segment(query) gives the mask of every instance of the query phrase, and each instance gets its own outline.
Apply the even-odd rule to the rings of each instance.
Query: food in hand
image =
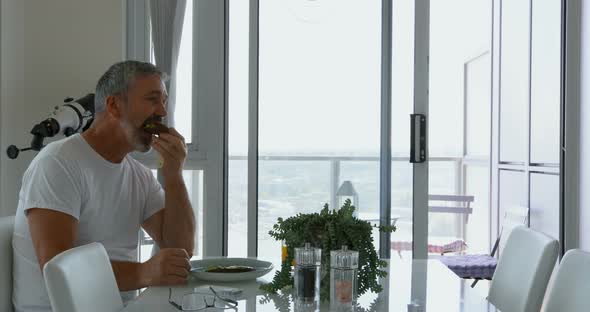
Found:
[[[237,273],[250,272],[255,270],[255,268],[248,266],[235,265],[227,266],[212,265],[208,267],[207,266],[206,272],[217,273]]]
[[[143,130],[149,133],[154,135],[158,135],[161,133],[169,133],[169,128],[162,124],[158,122],[151,122],[147,123],[143,126]]]

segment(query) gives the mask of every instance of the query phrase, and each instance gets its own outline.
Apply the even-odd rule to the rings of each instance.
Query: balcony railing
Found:
[[[373,156],[307,156],[301,155],[297,156],[289,155],[267,155],[258,157],[260,162],[265,161],[282,161],[289,162],[298,161],[321,162],[328,162],[330,170],[329,172],[330,188],[330,207],[336,207],[338,203],[336,193],[341,183],[341,164],[347,162],[379,162],[381,157]],[[464,190],[463,174],[463,170],[465,159],[461,157],[430,157],[428,162],[435,163],[452,163],[453,172],[453,184],[454,194],[463,194]],[[141,245],[153,245],[153,240],[148,236],[144,234],[141,240]],[[392,157],[391,162],[409,163],[409,157]],[[248,161],[248,156],[229,156],[229,161]]]
[[[340,175],[341,163],[344,162],[379,162],[381,157],[373,156],[260,156],[258,161],[325,161],[330,163],[330,207],[336,207],[337,203],[336,192],[341,183]],[[462,194],[463,186],[463,176],[462,172],[464,159],[460,157],[430,157],[429,162],[449,162],[454,164],[453,168],[454,172],[454,188],[455,194]],[[409,157],[391,157],[392,162],[400,162],[409,163]],[[229,156],[229,160],[248,160],[247,156]]]

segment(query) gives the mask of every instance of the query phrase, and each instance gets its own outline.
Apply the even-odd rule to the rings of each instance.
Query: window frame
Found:
[[[192,105],[192,142],[187,147],[187,156],[184,167],[185,170],[201,170],[203,175],[203,252],[202,257],[222,256],[226,253],[227,211],[226,189],[227,161],[219,161],[219,159],[227,159],[227,137],[226,133],[227,111],[227,70],[226,66],[227,22],[225,15],[227,1],[209,0],[193,1],[193,75],[192,86],[193,90]],[[126,0],[125,58],[146,61],[150,61],[149,4],[146,0]],[[158,161],[155,154],[132,153],[133,157],[151,169],[158,169]]]
[[[193,29],[193,131],[185,168],[193,170],[203,170],[203,216],[204,256],[219,256],[227,254],[228,224],[227,220],[228,158],[227,120],[228,90],[228,0],[192,0],[194,4]],[[561,128],[561,144],[560,167],[556,170],[562,173],[560,187],[561,236],[565,250],[577,247],[579,243],[579,226],[577,220],[579,214],[578,161],[579,121],[575,118],[579,113],[580,18],[578,1],[568,2],[562,0],[563,14],[563,80],[572,82],[563,85]],[[258,127],[258,18],[259,0],[250,0],[249,108],[248,189],[248,256],[255,257],[257,253]],[[415,63],[414,113],[428,113],[428,52],[418,52],[428,50],[428,26],[429,0],[416,1],[416,59],[425,60]],[[142,0],[127,0],[126,58],[149,60],[146,36],[149,36],[147,2]],[[427,192],[414,192],[414,256],[421,259],[424,255],[416,250],[426,250],[428,216],[426,212]],[[499,42],[501,0],[493,0],[492,50],[493,78],[492,101],[497,102],[499,52],[495,47]],[[496,233],[498,229],[498,188],[497,174],[491,174],[491,230]],[[428,162],[414,166],[414,189],[426,189],[428,185]],[[497,127],[499,116],[493,116],[492,136],[495,148],[492,152],[493,172],[499,170],[499,155]],[[381,191],[391,182],[391,162],[381,162]],[[387,214],[391,193],[387,191],[381,193],[381,213]],[[388,26],[387,8],[391,8],[391,0],[383,0],[383,30]],[[156,168],[157,162],[153,157],[135,156],[149,168]],[[390,136],[387,123],[391,123],[390,113],[382,119],[382,138]],[[382,160],[390,154],[391,140],[382,140]],[[383,38],[382,54],[388,54],[388,38]],[[391,101],[382,101],[382,112],[390,110]],[[382,85],[382,97],[387,97],[387,92],[388,85]],[[382,62],[382,68],[387,76],[387,62]],[[382,76],[382,82],[390,78]],[[570,196],[562,196],[567,192]]]

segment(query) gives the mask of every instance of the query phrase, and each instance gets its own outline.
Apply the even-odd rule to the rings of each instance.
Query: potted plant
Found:
[[[293,278],[291,274],[291,265],[294,258],[294,248],[303,246],[307,241],[314,247],[322,249],[322,272],[320,286],[320,294],[321,300],[329,300],[329,275],[330,251],[339,249],[345,245],[351,250],[359,251],[358,294],[361,295],[369,290],[376,292],[382,291],[382,287],[378,283],[378,278],[384,277],[388,274],[380,268],[387,267],[387,262],[379,259],[373,243],[372,231],[374,227],[383,232],[395,232],[395,226],[373,226],[367,221],[361,220],[353,216],[355,208],[348,198],[339,210],[330,210],[327,203],[319,213],[301,214],[285,219],[280,218],[268,234],[277,240],[283,241],[287,247],[287,254],[281,265],[281,270],[277,271],[271,283],[262,285],[261,289],[273,293],[286,287],[293,286]]]

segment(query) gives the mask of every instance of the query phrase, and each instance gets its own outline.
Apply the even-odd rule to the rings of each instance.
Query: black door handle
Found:
[[[411,122],[411,126],[410,159],[410,163],[422,163],[426,161],[426,116],[423,114],[410,114]]]

